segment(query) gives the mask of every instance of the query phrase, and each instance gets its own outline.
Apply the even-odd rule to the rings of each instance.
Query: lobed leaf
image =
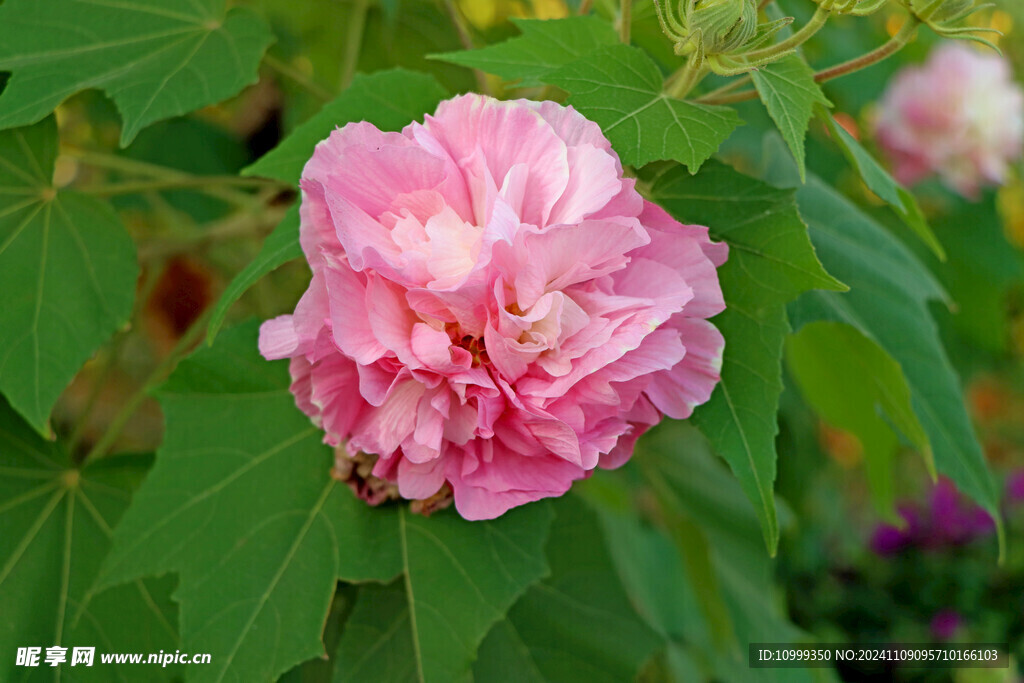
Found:
[[[671,98],[662,92],[662,75],[654,61],[639,49],[624,45],[616,45],[596,51],[545,76],[544,80],[569,92],[569,102],[584,115],[599,124],[624,163],[639,166],[658,160],[677,160],[695,173],[742,122],[732,108],[696,104]]]
[[[114,546],[96,583],[100,588],[148,575],[179,572],[183,650],[211,652],[213,665],[188,670],[194,680],[262,680],[274,678],[299,662],[324,654],[320,636],[336,581],[390,581],[404,572],[419,676],[424,681],[458,680],[469,669],[478,643],[518,595],[547,571],[541,552],[551,515],[544,504],[514,510],[495,521],[470,523],[450,513],[428,519],[409,515],[403,506],[370,507],[330,476],[333,452],[320,443],[322,433],[294,406],[286,364],[265,362],[258,354],[254,324],[222,332],[213,348],[203,348],[181,364],[158,394],[168,428],[154,468],[115,533]]]
[[[263,361],[256,352],[256,327],[252,325],[226,331],[213,348],[203,348],[181,364],[158,395],[166,420],[166,434],[154,467],[115,532],[113,547],[96,581],[99,589],[145,576],[177,572],[181,580],[175,598],[180,603],[182,651],[212,653],[212,665],[188,669],[190,681],[270,680],[301,661],[323,654],[320,635],[337,578],[391,580],[401,569],[398,544],[383,531],[396,515],[371,510],[330,477],[331,451],[320,443],[320,433],[295,406],[285,365]]]
[[[521,30],[521,35],[501,43],[474,50],[444,53],[430,56],[431,58],[495,74],[524,88],[542,86],[546,75],[562,66],[570,63],[602,47],[617,44],[618,36],[609,23],[594,15],[585,15],[551,20],[525,19],[510,19]]]
[[[0,397],[0,599],[5,617],[0,621],[0,651],[6,653],[0,667],[2,680],[24,680],[27,674],[53,671],[44,662],[42,671],[15,666],[15,653],[18,647],[39,647],[44,649],[54,646],[67,647],[67,662],[59,668],[74,680],[105,681],[113,676],[127,681],[135,667],[123,664],[100,665],[100,653],[176,651],[176,609],[169,597],[173,580],[137,580],[90,597],[88,590],[110,545],[111,530],[128,505],[128,501],[152,460],[150,456],[121,456],[79,467],[72,464],[62,445],[41,439]],[[95,647],[94,667],[70,666],[73,647]],[[150,674],[154,680],[170,680],[181,673],[176,668],[154,668]]]
[[[728,308],[713,320],[726,339],[721,380],[709,402],[698,408],[691,419],[710,440],[713,447],[729,464],[757,512],[769,551],[774,552],[779,537],[773,490],[776,468],[775,436],[778,430],[776,415],[782,386],[781,375],[782,344],[789,329],[784,305],[809,289],[843,290],[846,286],[827,273],[819,262],[796,207],[792,191],[776,189],[713,161],[693,178],[676,166],[654,180],[650,196],[682,222],[709,226],[712,237],[730,243],[730,258],[718,272]]]
[[[134,245],[112,207],[87,195],[53,188],[52,179],[58,144],[56,123],[52,117],[32,127],[0,131],[0,292],[4,293],[5,304],[0,308],[0,391],[37,431],[47,434],[49,415],[57,398],[90,355],[127,320],[131,312],[138,269]]]
[[[336,656],[335,681],[416,681],[420,682],[472,680],[471,668],[481,642],[493,625],[503,619],[508,609],[530,585],[549,572],[543,551],[552,517],[549,504],[540,503],[512,510],[498,519],[485,522],[468,522],[449,512],[425,518],[400,509],[397,532],[402,547],[405,581],[385,588],[370,586],[362,588],[352,615],[346,623]]]
[[[258,64],[273,37],[265,23],[252,11],[238,7],[225,11],[225,0],[48,0],[8,0],[0,6],[0,71],[13,72],[0,98],[0,129],[39,122],[71,94],[95,88],[106,92],[122,114],[121,146],[127,146],[142,128],[159,120],[179,115],[225,100],[256,81]]]

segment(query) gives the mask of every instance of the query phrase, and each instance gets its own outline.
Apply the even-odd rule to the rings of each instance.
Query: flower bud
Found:
[[[697,0],[686,20],[687,26],[700,37],[704,54],[712,55],[729,53],[742,47],[752,40],[757,32],[757,8],[754,0]]]

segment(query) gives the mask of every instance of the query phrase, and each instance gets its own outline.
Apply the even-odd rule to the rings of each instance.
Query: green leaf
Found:
[[[321,442],[321,433],[294,405],[286,364],[265,362],[258,354],[256,326],[250,325],[223,332],[214,348],[203,348],[181,364],[158,395],[166,420],[166,434],[155,465],[117,529],[114,544],[96,583],[99,588],[170,571],[179,573],[182,651],[211,652],[213,664],[188,670],[194,681],[270,680],[299,662],[323,654],[320,636],[336,580],[390,580],[401,571],[401,553],[394,532],[398,517],[394,510],[372,510],[329,476],[333,454]]]
[[[523,34],[501,43],[474,50],[431,55],[432,58],[498,75],[506,80],[517,81],[517,87],[537,87],[544,84],[544,76],[562,66],[570,63],[602,47],[617,44],[618,36],[610,24],[594,15],[585,15],[553,20],[511,19]]]
[[[114,211],[105,203],[78,193],[52,189],[52,178],[58,143],[56,124],[51,117],[32,127],[0,132],[0,292],[4,292],[4,304],[0,309],[0,391],[37,431],[47,434],[49,414],[59,395],[87,359],[130,316],[138,270],[134,246]]]
[[[708,403],[696,410],[692,419],[730,465],[757,511],[769,551],[774,553],[779,536],[773,492],[777,458],[774,443],[778,428],[776,417],[781,386],[782,343],[789,330],[784,306],[806,289],[842,290],[846,287],[823,269],[806,234],[806,227],[798,214],[792,191],[775,189],[718,163],[708,163],[700,174],[691,178],[677,166],[654,180],[650,196],[682,222],[709,226],[712,236],[730,243],[730,258],[718,272],[728,308],[713,320],[726,339],[721,382]]]
[[[480,648],[478,660],[473,670],[473,679],[478,682],[507,681],[512,671],[517,681],[563,681],[614,682],[634,680],[640,668],[662,643],[658,635],[639,619],[618,578],[595,513],[570,494],[554,503],[557,515],[545,550],[551,566],[551,576],[533,587],[511,608],[507,618],[496,625]]]
[[[123,118],[121,145],[126,146],[145,125],[225,100],[257,80],[257,66],[273,38],[264,22],[252,11],[237,7],[225,12],[225,0],[121,0],[114,2],[107,0],[8,0],[0,6],[0,70],[13,72],[0,98],[0,128],[28,125],[43,119],[71,94],[90,89],[104,90],[115,103]]]
[[[182,363],[158,394],[168,426],[154,468],[116,532],[114,546],[97,583],[99,587],[169,571],[179,572],[183,650],[211,652],[214,664],[189,672],[198,680],[270,680],[299,662],[324,654],[320,636],[336,581],[390,581],[404,571],[410,596],[410,614],[423,681],[457,680],[469,668],[477,644],[518,594],[547,571],[541,552],[551,514],[544,504],[521,507],[492,522],[467,522],[450,512],[428,519],[408,514],[402,505],[371,508],[330,476],[333,452],[320,443],[322,433],[294,406],[286,363],[269,363],[258,356],[256,327],[248,325],[223,332],[214,347],[204,348]]]
[[[791,151],[799,169],[801,180],[805,179],[806,172],[805,159],[805,137],[816,105],[831,106],[814,77],[814,71],[800,55],[794,55],[751,72],[751,76],[760,97]]]
[[[403,581],[396,581],[387,586],[369,585],[361,587],[354,608],[345,623],[336,656],[334,681],[341,683],[352,681],[362,683],[412,683],[420,681],[412,635],[409,604]]]
[[[298,127],[275,148],[244,170],[242,174],[263,176],[291,183],[297,183],[305,164],[310,158],[317,143],[328,137],[333,130],[350,122],[366,120],[386,131],[397,131],[415,120],[421,120],[426,113],[432,113],[439,102],[448,95],[431,75],[397,68],[366,75],[357,75],[349,88],[323,107],[316,115]]]
[[[512,604],[529,586],[549,572],[543,551],[552,517],[550,507],[542,502],[511,510],[498,519],[485,522],[467,522],[453,514],[439,515],[429,519],[401,510],[399,514],[399,534],[404,551],[406,586],[414,647],[417,654],[419,679],[426,682],[466,680],[478,647],[492,626],[501,619]]]
[[[397,532],[402,546],[405,570],[404,591],[397,584],[390,588],[364,588],[342,635],[336,662],[335,681],[467,681],[480,642],[526,589],[549,571],[542,552],[552,517],[549,505],[542,503],[515,509],[495,520],[470,523],[449,512],[426,518],[400,510]]]
[[[861,146],[859,142],[834,120],[830,114],[822,109],[820,115],[832,137],[849,162],[861,177],[869,189],[885,201],[904,222],[933,252],[941,260],[945,260],[946,256],[943,247],[929,226],[913,195],[893,179],[891,175]]]
[[[806,401],[826,422],[857,435],[862,445],[872,497],[880,512],[895,520],[892,460],[898,442],[894,427],[921,452],[934,476],[934,464],[927,435],[912,408],[910,391],[901,368],[882,348],[849,325],[828,322],[809,323],[785,342],[788,365]]]
[[[14,653],[18,647],[68,647],[68,661],[60,670],[76,679],[102,681],[132,678],[131,665],[70,668],[72,647],[96,647],[95,664],[100,665],[100,653],[174,651],[178,646],[175,632],[176,610],[168,598],[173,581],[138,581],[103,592],[86,601],[87,591],[110,544],[111,529],[126,508],[131,492],[143,476],[152,457],[119,456],[78,468],[72,465],[62,445],[43,440],[0,398],[0,603],[5,617],[0,621],[0,651],[6,653],[0,668],[2,680],[24,680],[28,674],[44,672],[15,666]],[[150,675],[165,680],[180,672],[172,668],[153,670]],[[52,669],[44,667],[48,678],[52,678]]]
[[[547,75],[544,80],[569,92],[569,103],[586,116],[599,124],[624,163],[640,167],[652,161],[670,159],[678,161],[695,173],[742,122],[732,108],[701,105],[670,98],[662,92],[662,75],[657,66],[642,50],[624,45],[615,45],[592,53]]]
[[[998,494],[964,405],[960,383],[946,355],[928,309],[928,301],[945,299],[945,293],[929,272],[896,238],[857,209],[853,204],[813,177],[798,193],[800,209],[809,226],[809,233],[824,264],[851,285],[849,293],[809,292],[788,308],[795,328],[820,319],[848,323],[885,350],[901,367],[911,392],[912,405],[930,441],[937,469],[954,480],[960,489],[977,501],[999,521]]]
[[[267,236],[261,249],[255,259],[232,279],[215,305],[208,328],[207,341],[212,344],[223,323],[228,310],[251,287],[263,277],[288,262],[302,257],[303,253],[299,242],[299,205],[295,204],[288,211],[275,229]]]
[[[641,598],[645,613],[670,637],[670,644],[686,643],[708,670],[706,677],[716,680],[784,681],[812,681],[810,671],[752,670],[747,667],[747,642],[801,643],[811,639],[788,619],[782,606],[785,602],[771,562],[764,552],[759,520],[740,486],[711,452],[707,441],[691,425],[669,420],[641,439],[634,463],[643,465],[649,478],[655,477],[673,498],[672,507],[683,511],[692,524],[692,533],[702,538],[721,595],[715,597],[724,601],[734,635],[727,643],[740,643],[740,647],[724,647],[698,606],[708,588],[690,569],[692,562],[683,562],[664,533],[645,528],[632,510],[605,515],[611,546],[617,549],[616,561],[631,593]],[[668,582],[682,584],[670,590],[657,590]]]

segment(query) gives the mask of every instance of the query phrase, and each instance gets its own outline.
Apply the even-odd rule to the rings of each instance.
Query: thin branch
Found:
[[[626,45],[630,45],[631,36],[632,14],[632,0],[620,0],[619,31],[620,41]]]
[[[874,50],[854,59],[833,66],[815,73],[814,80],[820,83],[872,66],[897,52],[908,43],[915,33],[920,21],[911,15],[904,23],[896,34],[888,41]],[[726,93],[750,81],[748,76],[699,98],[695,101],[707,104],[730,104],[757,98],[757,89],[731,94]]]
[[[325,88],[311,80],[303,74],[293,67],[267,53],[264,58],[264,64],[280,74],[291,80],[311,94],[319,99],[326,101],[333,99],[333,95]]]
[[[466,51],[475,49],[468,27],[463,16],[453,0],[444,0],[445,7],[451,21],[457,33],[460,43]],[[491,94],[490,87],[485,74],[478,69],[472,69],[473,73],[478,85],[478,90],[482,93],[487,94]]]
[[[138,390],[127,399],[121,409],[111,421],[104,433],[83,459],[86,463],[103,456],[113,447],[130,419],[149,396],[150,392],[167,378],[180,360],[186,356],[205,332],[207,322],[215,308],[211,306],[198,317],[180,339],[172,351],[152,370]]]
[[[341,89],[348,88],[357,70],[359,56],[361,51],[369,0],[354,0],[349,18],[345,41],[345,49],[342,64]]]

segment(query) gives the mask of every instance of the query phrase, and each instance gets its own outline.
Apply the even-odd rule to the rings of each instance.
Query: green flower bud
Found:
[[[690,13],[684,20],[688,28],[699,36],[704,54],[712,55],[729,53],[742,47],[752,40],[757,34],[757,7],[754,0],[697,0],[692,6]]]

